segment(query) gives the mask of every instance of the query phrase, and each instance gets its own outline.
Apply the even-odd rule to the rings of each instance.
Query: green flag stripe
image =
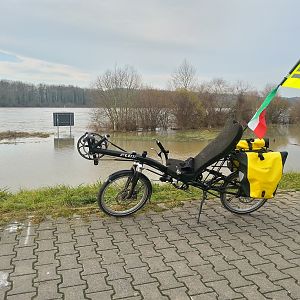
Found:
[[[255,114],[251,120],[252,121],[254,119],[258,118],[259,116],[265,108],[269,105],[272,100],[276,95],[277,91],[279,87],[278,85],[277,87],[272,90],[267,96],[263,102],[260,107]]]

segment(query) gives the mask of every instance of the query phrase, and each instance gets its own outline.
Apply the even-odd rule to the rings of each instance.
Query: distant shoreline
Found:
[[[10,131],[11,130],[7,131],[0,132],[0,141],[3,140],[8,139],[27,138],[35,137],[42,138],[47,138],[51,135],[49,133],[43,132],[32,132]]]

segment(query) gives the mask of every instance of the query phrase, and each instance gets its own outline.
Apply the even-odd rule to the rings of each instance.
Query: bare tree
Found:
[[[135,107],[135,100],[137,95],[137,91],[141,86],[141,78],[134,68],[129,66],[126,66],[122,68],[116,67],[112,70],[108,70],[98,77],[95,84],[95,92],[93,93],[93,97],[98,109],[96,114],[100,114],[104,112],[107,120],[109,120],[109,126],[114,130],[135,130],[137,126],[137,117]]]
[[[231,91],[231,87],[228,82],[221,78],[215,78],[210,81],[208,89],[210,93],[214,95],[215,96],[214,103],[216,111],[220,112],[225,110],[223,109],[225,109],[229,108],[231,101],[232,103],[232,98],[230,95]]]
[[[230,94],[231,89],[229,85],[225,80],[220,78],[216,78],[205,84],[202,84],[201,89],[199,92],[199,96],[203,106],[205,110],[203,121],[203,125],[209,127],[221,126],[224,124],[225,120],[230,113],[230,109],[232,100]]]
[[[277,124],[287,123],[288,121],[289,109],[289,104],[287,100],[283,99],[280,95],[281,94],[277,94],[273,99],[267,108],[266,113],[266,119],[268,123]],[[265,88],[261,93],[263,99],[267,96],[274,87],[276,85],[272,84],[268,84]]]
[[[196,84],[196,69],[185,59],[182,63],[174,72],[171,77],[170,83],[172,88],[172,89],[176,90],[179,89],[192,90],[195,88]]]
[[[246,125],[248,123],[252,116],[253,112],[253,110],[249,102],[251,98],[253,101],[253,98],[249,97],[250,87],[251,86],[247,83],[242,81],[237,81],[232,87],[232,92],[235,97],[236,97],[236,101],[234,106],[233,108],[233,112],[234,118],[242,124]]]
[[[300,101],[296,101],[291,107],[290,112],[290,123],[300,124]]]
[[[171,110],[176,122],[176,126],[181,129],[191,129],[200,128],[204,112],[203,106],[195,92],[188,91],[184,89],[176,91],[173,95]]]
[[[171,110],[177,127],[186,129],[191,128],[199,128],[201,116],[203,112],[203,108],[195,92],[196,86],[196,69],[185,59],[182,63],[173,73],[170,80],[171,89],[176,91],[172,94]]]
[[[149,88],[145,88],[140,91],[137,105],[139,124],[144,130],[154,130],[159,127],[165,128],[166,129],[168,125],[169,113],[168,107],[169,103],[167,96],[167,92]]]

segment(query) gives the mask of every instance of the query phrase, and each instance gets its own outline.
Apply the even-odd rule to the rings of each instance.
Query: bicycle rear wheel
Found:
[[[220,195],[220,199],[224,207],[228,210],[234,213],[241,214],[247,214],[255,211],[264,205],[267,199],[259,199],[247,197],[240,196],[240,182],[238,172],[234,172],[228,176],[223,185],[223,191]]]
[[[142,208],[151,196],[152,192],[152,187],[151,183],[148,178],[144,175],[140,173],[134,173],[133,170],[122,170],[110,175],[106,182],[102,186],[99,191],[98,198],[98,202],[100,209],[109,215],[116,216],[126,216],[131,214]]]

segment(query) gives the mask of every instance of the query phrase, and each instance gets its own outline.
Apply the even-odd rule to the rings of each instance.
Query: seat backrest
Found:
[[[241,125],[237,122],[233,120],[228,120],[226,123],[224,128],[220,134],[202,150],[199,154],[194,157],[194,171],[197,173],[227,155],[233,150],[234,150],[236,145],[241,138],[243,133],[243,129]]]

